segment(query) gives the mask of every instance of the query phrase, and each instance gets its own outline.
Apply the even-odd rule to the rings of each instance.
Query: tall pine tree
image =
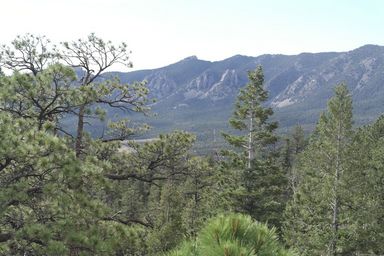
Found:
[[[362,127],[357,130],[352,143],[351,159],[353,167],[347,181],[349,189],[350,205],[351,213],[350,218],[354,218],[354,225],[350,227],[353,236],[350,236],[348,246],[344,249],[351,253],[351,252],[369,255],[380,255],[384,254],[384,116],[381,116],[375,123]]]
[[[300,157],[297,169],[300,177],[298,187],[293,199],[289,204],[286,211],[287,220],[285,228],[285,237],[289,245],[293,245],[305,255],[335,255],[342,254],[350,234],[348,228],[351,224],[349,217],[350,212],[349,205],[348,188],[346,180],[351,171],[350,160],[352,129],[352,99],[345,84],[341,84],[335,87],[335,95],[328,103],[328,109],[321,116],[308,147]]]
[[[249,71],[248,76],[249,82],[239,93],[232,118],[229,121],[231,127],[243,133],[239,135],[232,135],[225,133],[223,135],[226,141],[233,146],[241,149],[239,153],[234,155],[241,165],[251,169],[252,163],[255,158],[260,159],[265,156],[265,148],[277,141],[277,137],[275,136],[274,132],[277,127],[277,123],[269,120],[273,113],[273,109],[262,106],[268,98],[268,93],[264,88],[264,74],[261,66],[258,66],[255,71]]]
[[[273,133],[277,127],[277,123],[269,120],[273,113],[273,109],[263,106],[268,98],[268,92],[263,88],[264,78],[263,71],[261,65],[254,70],[248,73],[249,82],[240,92],[235,107],[233,116],[229,121],[231,126],[239,132],[235,135],[224,134],[224,138],[237,149],[234,151],[226,151],[227,155],[230,156],[230,165],[233,170],[234,180],[239,181],[238,189],[233,192],[233,199],[235,210],[241,212],[251,215],[254,219],[271,224],[279,228],[282,216],[281,215],[285,206],[285,199],[287,184],[287,180],[282,168],[279,165],[278,156],[275,146],[278,137]]]

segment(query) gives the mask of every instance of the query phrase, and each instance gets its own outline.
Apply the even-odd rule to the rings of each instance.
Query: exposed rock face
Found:
[[[164,72],[160,72],[152,74],[145,78],[145,80],[149,81],[148,86],[158,99],[159,98],[165,98],[170,95],[171,95],[177,91],[178,87],[175,81]]]
[[[212,86],[216,83],[217,79],[217,74],[216,74],[210,70],[206,70],[200,75],[191,81],[187,86],[186,90],[183,95],[184,95],[185,99],[202,98],[207,91],[209,91]]]
[[[230,70],[228,69],[224,71],[224,72],[221,76],[220,80],[216,83],[205,93],[203,98],[208,98],[214,100],[218,100],[223,99],[237,91],[236,89],[239,87],[239,80],[238,75],[234,69]]]
[[[147,80],[153,96],[157,98],[160,102],[172,95],[179,94],[178,100],[206,99],[215,101],[235,96],[240,88],[246,83],[248,70],[253,69],[258,65],[263,65],[265,71],[266,85],[270,92],[272,106],[283,107],[303,101],[306,97],[310,97],[329,87],[333,87],[336,82],[345,81],[355,94],[361,91],[370,90],[369,86],[372,82],[372,78],[383,72],[384,47],[368,45],[352,51],[343,53],[320,53],[314,54],[306,53],[292,56],[276,55],[264,55],[257,57],[249,57],[237,55],[222,61],[210,62],[199,60],[195,56],[189,57],[179,62],[163,68],[145,71],[138,77],[136,73],[140,71],[124,74],[124,80],[132,81],[133,76],[136,80]]]
[[[265,85],[269,93],[269,104],[275,108],[277,112],[293,108],[297,111],[309,111],[313,109],[319,112],[333,92],[333,88],[337,83],[346,82],[352,94],[355,104],[367,110],[373,106],[376,108],[376,112],[384,111],[384,105],[375,104],[384,100],[384,46],[367,45],[351,51],[338,53],[334,52],[322,53],[304,53],[297,55],[263,55],[256,57],[250,57],[238,55],[221,61],[212,62],[200,60],[193,56],[171,65],[159,69],[139,71],[118,74],[124,82],[147,80],[152,97],[157,98],[157,103],[152,107],[157,111],[167,111],[171,109],[178,109],[186,103],[189,109],[201,109],[202,103],[214,105],[222,104],[226,106],[231,105],[240,88],[247,83],[247,72],[259,65],[263,66],[265,77]]]

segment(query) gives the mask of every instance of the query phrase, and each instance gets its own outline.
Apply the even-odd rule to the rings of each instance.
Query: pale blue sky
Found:
[[[384,45],[384,1],[380,0],[231,0],[224,0],[100,0],[0,0],[0,43],[8,43],[18,34],[30,33],[46,35],[54,41],[73,40],[94,32],[103,38],[118,42],[125,41],[133,52],[132,59],[135,69],[153,68],[169,64],[191,55],[207,60],[220,60],[238,54],[255,56],[268,53],[296,54],[302,52],[343,51],[351,50],[365,44],[375,44]]]

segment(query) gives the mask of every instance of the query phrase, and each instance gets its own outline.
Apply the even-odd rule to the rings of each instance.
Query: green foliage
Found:
[[[349,255],[365,253],[378,254],[383,253],[384,235],[383,213],[384,123],[382,118],[372,125],[353,131],[351,100],[345,85],[337,86],[334,97],[329,101],[328,112],[322,115],[308,146],[304,151],[305,143],[303,130],[298,126],[280,149],[275,135],[276,123],[269,121],[273,110],[264,106],[268,94],[263,87],[264,77],[261,67],[248,73],[249,83],[241,90],[230,125],[239,132],[234,135],[224,134],[225,139],[236,149],[225,152],[226,162],[217,154],[208,159],[192,155],[192,150],[196,137],[186,132],[177,131],[143,142],[129,140],[134,136],[147,131],[150,127],[127,119],[107,120],[110,108],[147,113],[147,90],[145,82],[123,83],[111,77],[100,77],[101,73],[115,63],[130,65],[125,44],[115,46],[91,34],[88,38],[54,47],[46,38],[29,35],[19,37],[9,46],[0,46],[0,65],[15,72],[10,76],[0,73],[0,255],[161,255],[165,253],[172,255],[295,255],[279,244],[278,239],[285,202],[292,193],[293,197],[286,209],[284,232],[288,245],[296,247],[303,255]],[[108,124],[108,130],[98,139],[89,136],[84,129],[87,117],[96,117]],[[62,124],[63,116],[78,118],[78,123],[68,128],[72,131],[78,130],[75,139]],[[221,215],[233,210],[245,213],[251,216],[237,214]],[[71,67],[82,67],[76,73]]]
[[[275,143],[278,138],[272,133],[277,127],[277,123],[268,120],[273,113],[272,109],[264,107],[263,104],[268,98],[268,93],[263,89],[264,77],[261,65],[254,71],[250,71],[248,74],[249,82],[244,88],[240,90],[235,106],[233,116],[229,121],[230,126],[235,129],[241,131],[246,131],[246,134],[242,135],[231,135],[223,132],[223,135],[226,141],[230,144],[240,149],[240,153],[236,154],[229,152],[224,152],[228,155],[235,157],[233,160],[241,164],[241,166],[250,168],[253,160],[255,159],[263,159],[265,156],[265,147]]]
[[[355,136],[352,127],[352,100],[345,85],[338,85],[335,90],[335,96],[328,102],[328,111],[321,116],[315,132],[312,136],[308,148],[300,155],[296,170],[299,175],[297,190],[294,195],[286,210],[285,238],[288,244],[295,247],[304,255],[349,255],[361,253],[382,253],[382,248],[375,242],[366,247],[372,241],[382,240],[382,232],[367,227],[377,226],[377,222],[382,216],[377,214],[380,210],[376,207],[381,203],[376,190],[371,186],[383,187],[376,182],[382,178],[380,172],[369,171],[375,144],[368,145],[369,132],[362,130]],[[371,152],[369,157],[365,155],[366,151]]]
[[[75,105],[78,100],[78,91],[70,86],[75,80],[75,74],[72,69],[59,64],[55,64],[43,70],[34,76],[28,74],[16,73],[10,77],[3,77],[0,82],[0,90],[1,98],[0,109],[11,114],[16,118],[23,118],[34,119],[38,124],[38,128],[41,129],[44,123],[50,122],[56,125],[57,119],[61,118],[65,113],[69,112],[71,107]]]
[[[130,227],[108,223],[103,220],[109,211],[105,204],[98,198],[94,196],[94,188],[104,186],[105,181],[100,180],[101,168],[91,161],[85,160],[80,162],[76,157],[72,149],[68,148],[64,139],[37,129],[37,124],[32,120],[18,119],[14,120],[9,114],[1,113],[0,118],[1,140],[0,163],[0,183],[2,188],[0,192],[0,233],[8,237],[1,242],[0,253],[6,255],[21,255],[26,253],[42,255],[52,255],[67,254],[76,252],[84,254],[101,255],[111,254],[121,246],[121,242],[131,240]]]
[[[125,43],[116,46],[110,41],[105,41],[92,33],[86,39],[82,39],[72,42],[63,42],[58,46],[54,45],[46,38],[28,34],[22,37],[18,37],[8,46],[3,44],[0,48],[0,66],[15,72],[11,79],[5,79],[2,83],[3,99],[7,99],[0,104],[1,110],[11,113],[17,117],[37,119],[39,123],[38,128],[40,129],[47,123],[55,132],[59,131],[67,135],[76,131],[76,139],[75,150],[78,157],[83,153],[85,133],[85,124],[87,119],[91,117],[97,117],[101,120],[105,119],[106,112],[100,109],[100,106],[127,111],[131,111],[144,113],[148,111],[147,100],[148,89],[145,82],[136,82],[129,84],[122,83],[116,78],[101,78],[102,73],[115,64],[121,64],[131,67],[129,59],[129,52]],[[69,129],[63,129],[62,125],[57,121],[64,116],[78,119],[77,126]],[[123,129],[118,140],[128,139],[131,134]]]
[[[54,64],[57,57],[58,57],[52,48],[56,48],[50,45],[51,41],[44,36],[38,36],[31,34],[27,34],[23,36],[17,36],[16,39],[11,42],[11,46],[5,45],[0,45],[0,57],[2,66],[8,69],[15,71],[23,71],[28,70],[34,75],[40,72],[48,65]]]
[[[300,178],[300,174],[295,171],[297,170],[293,167],[296,165],[298,155],[305,149],[307,142],[305,138],[304,130],[300,125],[296,125],[290,134],[286,136],[284,143],[281,149],[280,158],[280,162],[285,174],[286,174],[288,178],[289,194],[290,197],[292,193],[295,193],[298,182]]]
[[[113,181],[113,186],[107,188],[108,204],[115,212],[109,219],[122,223],[135,223],[144,227],[145,231],[142,235],[143,239],[139,252],[143,255],[156,255],[174,248],[185,237],[194,238],[204,220],[217,213],[217,197],[213,197],[217,183],[216,169],[203,158],[193,157],[189,153],[195,139],[193,135],[183,132],[174,132],[143,143],[129,142],[125,149],[108,149],[102,141],[93,142],[91,154],[100,159],[108,159],[109,164],[104,168],[104,176]]]
[[[382,221],[384,217],[384,184],[384,161],[383,157],[384,149],[383,145],[384,135],[384,120],[381,116],[375,123],[359,128],[353,138],[351,156],[353,168],[351,175],[348,179],[349,193],[352,209],[351,216],[354,220],[354,225],[350,227],[354,234],[350,238],[351,242],[346,245],[348,251],[381,255],[384,251],[384,222]]]
[[[265,161],[255,161],[252,168],[243,171],[241,182],[242,186],[233,195],[237,211],[243,212],[250,215],[254,218],[258,218],[262,222],[267,222],[269,225],[280,229],[283,217],[282,216],[287,198],[286,191],[287,193],[287,178],[285,173],[283,173],[281,168],[270,160]]]
[[[185,243],[178,249],[167,255],[184,255],[182,256],[197,255],[214,256],[221,255],[233,256],[244,255],[252,256],[261,255],[294,255],[294,253],[283,248],[279,243],[274,228],[270,229],[264,224],[258,222],[254,222],[249,216],[238,214],[232,214],[228,215],[221,215],[210,220],[207,223],[203,229],[199,233],[195,243]]]
[[[84,86],[75,86],[77,78],[73,69],[59,62],[69,64],[50,44],[49,40],[31,35],[17,38],[10,46],[1,46],[0,64],[9,69],[15,71],[11,76],[0,76],[0,140],[0,186],[0,255],[99,255],[134,254],[140,250],[137,244],[142,238],[144,231],[130,222],[123,223],[112,218],[116,213],[107,200],[112,183],[104,174],[111,166],[112,156],[117,153],[119,146],[114,140],[128,138],[136,129],[127,127],[127,122],[121,121],[111,125],[112,131],[108,140],[94,140],[86,136],[83,142],[82,155],[80,159],[73,145],[72,137],[61,126],[61,118],[76,113],[80,105],[98,103],[121,108],[132,106],[133,111],[144,111],[147,91],[145,83],[121,84],[117,79],[106,79],[96,82],[94,74]],[[115,50],[110,42],[104,44],[93,35],[88,39],[94,44],[108,50],[108,54],[123,53],[125,45]],[[97,62],[101,61],[94,51],[85,57]],[[92,115],[93,110],[93,106],[84,109],[84,114]],[[104,113],[97,108],[94,112],[102,118]],[[115,55],[115,60],[126,60],[121,56]],[[111,139],[116,134],[121,137]],[[109,66],[112,62],[104,64]]]
[[[343,245],[348,241],[350,224],[348,217],[350,211],[348,207],[350,200],[345,196],[349,194],[347,179],[351,171],[350,146],[352,135],[352,100],[345,85],[338,85],[335,90],[335,96],[328,102],[328,111],[321,116],[315,132],[310,141],[309,145],[300,158],[298,168],[301,178],[298,184],[298,190],[287,209],[287,219],[286,238],[289,244],[298,247],[304,254],[325,254],[334,255],[343,251]]]
[[[224,154],[227,158],[224,164],[225,168],[232,169],[232,182],[236,181],[237,190],[231,190],[234,210],[248,214],[262,222],[267,222],[272,226],[280,228],[282,219],[282,213],[285,207],[287,187],[287,173],[284,173],[285,169],[280,166],[276,148],[277,136],[273,133],[277,127],[277,123],[268,121],[270,117],[273,113],[272,109],[264,107],[264,102],[267,100],[268,94],[263,87],[264,77],[262,69],[260,66],[255,70],[248,73],[249,83],[240,91],[235,108],[233,116],[230,120],[230,125],[241,132],[244,130],[245,134],[235,135],[223,134],[225,139],[232,145],[236,147],[237,151],[224,151]]]

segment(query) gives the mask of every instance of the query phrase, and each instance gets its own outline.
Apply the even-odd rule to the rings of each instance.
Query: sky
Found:
[[[384,45],[384,1],[379,0],[175,0],[0,0],[0,44],[8,44],[18,35],[29,33],[48,36],[53,42],[68,41],[84,38],[92,32],[104,39],[117,43],[126,42],[131,53],[134,70],[161,67],[178,61],[186,57],[195,55],[200,59],[213,61],[220,60],[239,54],[253,56],[264,54],[297,54],[303,52],[348,51],[366,44]]]

